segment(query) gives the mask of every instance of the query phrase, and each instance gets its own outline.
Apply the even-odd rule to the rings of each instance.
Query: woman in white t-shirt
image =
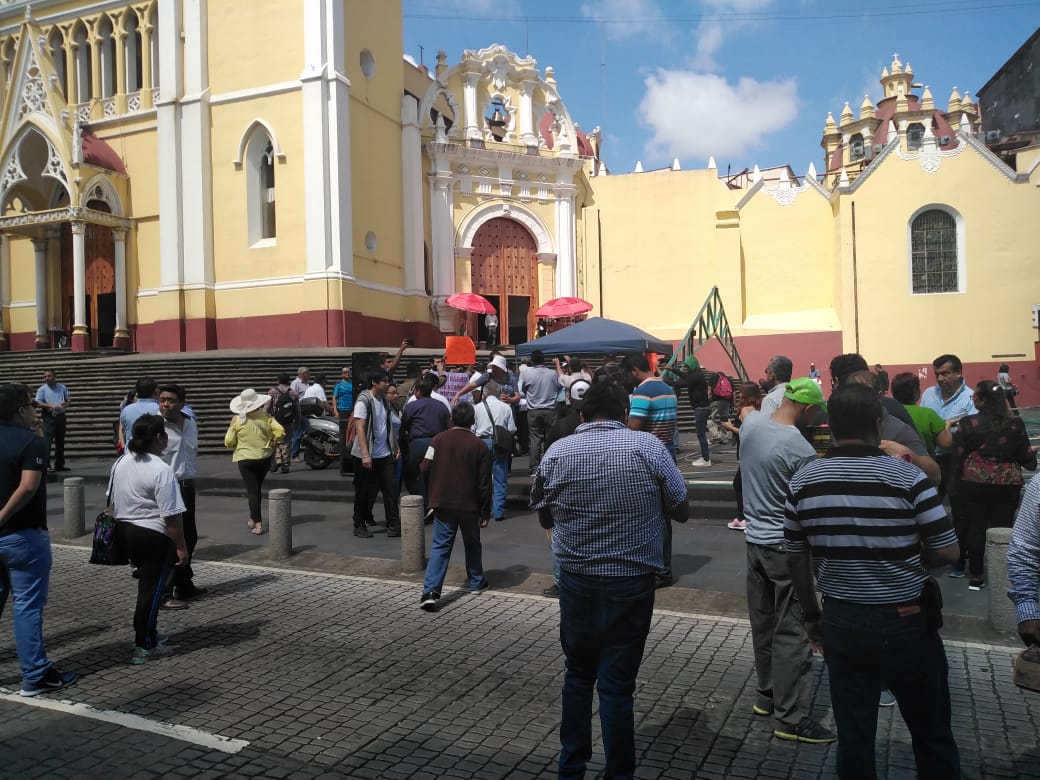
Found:
[[[143,415],[134,423],[127,451],[113,466],[109,486],[109,499],[115,519],[118,543],[138,568],[138,594],[134,617],[135,644],[131,664],[142,664],[153,658],[171,654],[173,648],[165,644],[165,637],[157,633],[157,616],[159,608],[180,609],[187,607],[186,602],[162,598],[165,582],[172,574],[173,567],[187,565],[188,554],[182,526],[181,514],[185,509],[180,489],[172,469],[160,456],[168,444],[163,418],[157,415]]]

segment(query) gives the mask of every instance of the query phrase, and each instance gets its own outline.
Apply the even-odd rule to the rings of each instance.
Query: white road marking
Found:
[[[140,716],[112,710],[102,710],[88,704],[66,700],[49,699],[44,696],[24,697],[5,688],[0,688],[0,700],[31,706],[112,724],[190,743],[209,749],[231,754],[237,753],[249,745],[248,741],[223,736],[202,731],[191,727],[146,719]]]

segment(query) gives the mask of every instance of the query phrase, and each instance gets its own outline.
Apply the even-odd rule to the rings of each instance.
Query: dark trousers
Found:
[[[404,466],[404,483],[410,493],[414,495],[420,495],[423,499],[424,515],[427,508],[428,487],[426,478],[420,471],[421,464],[432,438],[428,437],[423,437],[408,440],[407,455]]]
[[[399,496],[396,475],[396,459],[392,454],[384,457],[372,459],[372,468],[364,469],[361,458],[353,457],[355,495],[353,511],[354,528],[362,527],[373,522],[373,509],[377,495],[382,493],[387,529],[400,529]]]
[[[733,479],[732,484],[736,501],[736,519],[745,520],[743,502],[742,479],[740,469],[738,468]]]
[[[652,616],[654,601],[654,574],[629,577],[599,577],[576,574],[563,570],[560,577],[560,634],[566,668],[562,693],[561,748],[558,777],[563,778],[582,778],[592,753],[591,717],[594,684],[598,692],[601,729],[606,761],[605,778],[632,778],[635,770],[633,695]]]
[[[65,457],[64,453],[67,424],[67,415],[63,413],[58,415],[48,414],[42,415],[42,429],[48,461],[45,467],[49,469],[53,463],[54,468],[61,469],[65,464]],[[53,442],[54,456],[53,461],[50,461],[50,454]]]
[[[529,409],[527,413],[529,432],[529,454],[531,471],[535,470],[538,466],[544,451],[547,434],[555,418],[555,411],[552,407],[548,409]]]
[[[261,460],[238,460],[239,471],[246,488],[250,519],[258,523],[262,522],[261,507],[261,490],[263,482],[269,470],[271,461],[269,457]]]
[[[765,705],[772,699],[776,721],[786,730],[794,729],[809,712],[811,658],[800,607],[796,599],[787,563],[787,557],[781,545],[773,546],[747,543],[747,597],[758,683],[759,704]]]
[[[514,416],[517,427],[515,439],[514,454],[521,456],[529,453],[529,440],[530,432],[528,418],[528,410],[521,411],[514,406]]]
[[[171,587],[186,587],[192,584],[193,572],[191,565],[191,559],[198,540],[195,511],[196,507],[196,498],[195,479],[179,481],[180,491],[186,509],[182,515],[183,529],[188,555],[188,565],[174,568]],[[172,595],[171,592],[164,595]]]
[[[176,548],[170,537],[163,533],[126,522],[117,522],[116,529],[118,543],[138,568],[138,592],[133,621],[136,647],[151,649],[157,645],[157,619],[159,607],[176,561]]]
[[[838,733],[837,774],[843,780],[875,779],[875,745],[879,696],[883,679],[896,698],[902,716],[911,734],[918,776],[923,780],[954,780],[960,777],[959,752],[951,730],[951,705],[947,678],[948,668],[943,644],[937,632],[926,627],[923,613],[912,606],[866,605],[825,598],[823,609],[824,658],[829,672],[831,700]]]
[[[959,512],[954,519],[955,529],[961,550],[961,563],[967,562],[970,578],[975,579],[984,579],[984,558],[987,532],[989,528],[1009,528],[1013,526],[1021,487],[1017,485],[990,485],[959,481],[957,487],[957,499]]]

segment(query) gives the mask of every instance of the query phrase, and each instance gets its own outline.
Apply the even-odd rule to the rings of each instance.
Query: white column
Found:
[[[88,324],[86,320],[85,281],[85,237],[86,223],[74,220],[71,225],[73,248],[73,335],[88,335]],[[44,251],[37,247],[37,258]]]
[[[184,93],[180,103],[180,134],[182,247],[183,284],[196,288],[211,285],[214,280],[213,255],[211,130],[208,76],[208,0],[183,0],[182,8],[184,35],[183,47]],[[160,94],[165,98],[165,85]],[[163,67],[160,72],[165,76],[166,71]]]
[[[466,140],[480,140],[482,136],[480,125],[480,118],[478,114],[476,89],[479,79],[479,73],[466,73],[462,77],[464,92],[464,116],[465,136]]]
[[[4,234],[0,234],[0,341],[4,340],[5,333],[4,326],[4,312],[9,308],[10,298],[9,280],[10,278],[10,238]]]
[[[404,93],[401,104],[402,138],[403,203],[404,275],[404,287],[407,292],[425,294],[425,278],[423,243],[423,228],[421,138],[418,111],[418,99]]]
[[[574,210],[575,206],[575,187],[568,185],[557,188],[556,213],[557,229],[556,297],[576,296],[576,235]]]
[[[519,136],[521,143],[527,146],[537,146],[533,113],[532,98],[533,92],[536,82],[532,81],[523,81],[520,86],[520,104],[518,113],[519,121]]]
[[[41,344],[49,343],[48,332],[47,277],[46,253],[48,241],[46,238],[35,238],[31,240],[34,248],[35,268],[35,295],[36,317],[36,343]],[[79,224],[81,228],[83,223],[72,223],[74,227]],[[82,247],[82,233],[81,235],[81,249]],[[5,243],[9,242],[8,238]]]
[[[126,310],[127,294],[125,245],[126,229],[113,229],[114,253],[115,318],[115,338],[129,338]]]
[[[452,217],[452,177],[450,172],[440,172],[430,175],[432,252],[433,274],[433,292],[439,299],[455,293],[454,242],[454,229]]]
[[[178,287],[184,279],[184,265],[181,136],[179,100],[183,93],[181,36],[182,20],[182,0],[159,0],[158,11],[159,22],[157,31],[159,92],[161,98],[156,103],[158,189],[160,253],[160,285],[164,287]]]
[[[300,77],[302,89],[306,231],[306,268],[308,274],[353,275],[353,225],[349,121],[350,83],[345,74],[345,16],[343,0],[312,0],[304,4],[304,70]]]

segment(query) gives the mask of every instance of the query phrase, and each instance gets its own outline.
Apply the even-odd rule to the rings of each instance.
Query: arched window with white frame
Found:
[[[910,278],[912,294],[926,294],[963,292],[965,275],[964,238],[964,225],[962,216],[950,207],[931,205],[917,211],[909,220]]]
[[[242,161],[247,175],[248,236],[250,245],[273,242],[277,236],[276,225],[275,152],[272,140],[262,125],[258,124],[253,130],[246,145]]]
[[[124,25],[126,34],[124,40],[125,70],[125,91],[128,95],[138,92],[141,88],[143,63],[142,58],[142,40],[138,16],[133,9],[129,9],[124,20]]]
[[[61,87],[63,96],[67,102],[69,98],[68,89],[68,77],[63,36],[61,31],[58,27],[54,27],[51,31],[48,37],[48,46]]]
[[[85,103],[91,100],[92,94],[92,52],[86,28],[80,21],[73,34],[73,39],[75,55],[75,66],[76,88],[75,103]]]
[[[113,25],[110,19],[106,16],[101,19],[98,29],[98,36],[101,97],[105,98],[112,97],[116,91],[116,42]]]

